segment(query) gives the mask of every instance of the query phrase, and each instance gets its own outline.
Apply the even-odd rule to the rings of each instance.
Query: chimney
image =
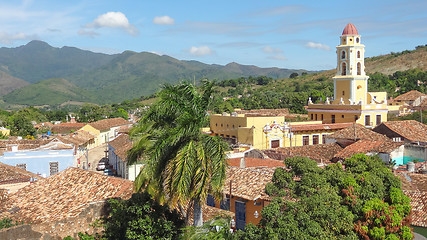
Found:
[[[243,156],[240,160],[240,168],[245,168],[245,160]]]

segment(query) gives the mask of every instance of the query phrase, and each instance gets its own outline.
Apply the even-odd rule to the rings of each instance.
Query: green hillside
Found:
[[[13,76],[24,80],[31,83],[35,83],[42,80],[52,78],[63,78],[67,76],[79,73],[83,71],[96,68],[110,61],[116,56],[87,51],[72,47],[55,48],[44,42],[34,40],[23,46],[15,48],[0,48],[0,70],[5,72]]]
[[[16,90],[4,96],[3,99],[6,103],[12,104],[33,105],[57,105],[61,103],[69,101],[88,102],[93,102],[93,98],[89,92],[76,86],[64,79],[55,78],[51,79],[44,80],[38,83],[27,86]]]

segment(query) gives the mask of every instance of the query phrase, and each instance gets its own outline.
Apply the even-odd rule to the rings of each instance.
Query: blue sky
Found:
[[[8,1],[0,0],[0,47],[17,47],[25,44],[34,39],[45,41],[54,47],[71,46],[98,52],[111,53],[119,53],[128,50],[139,52],[144,51],[168,55],[181,60],[195,60],[210,64],[219,64],[224,65],[231,62],[264,67],[297,68],[312,70],[332,69],[336,66],[335,47],[346,24],[350,22],[355,25],[362,37],[362,41],[366,46],[366,56],[373,56],[415,48],[415,46],[427,44],[427,0],[410,1],[391,0],[385,1],[331,1],[277,1],[273,0],[259,1],[244,0],[186,1],[75,0],[71,1],[46,0]]]

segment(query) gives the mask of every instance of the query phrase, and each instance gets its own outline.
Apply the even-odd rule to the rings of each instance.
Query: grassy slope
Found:
[[[27,86],[16,90],[4,96],[3,100],[7,103],[12,103],[30,105],[54,105],[65,102],[70,101],[89,102],[93,101],[93,99],[88,91],[85,90],[78,87],[64,79],[50,79],[44,80],[38,83]]]

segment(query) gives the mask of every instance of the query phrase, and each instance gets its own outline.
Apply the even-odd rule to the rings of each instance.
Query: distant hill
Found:
[[[61,103],[72,101],[81,102],[94,102],[92,95],[86,90],[82,89],[78,87],[66,80],[58,78],[54,78],[41,81],[37,83],[23,87],[12,92],[4,96],[3,99],[6,103],[11,104],[34,105],[57,105]]]
[[[210,65],[195,61],[183,61],[165,55],[161,56],[146,52],[137,53],[130,51],[126,51],[120,54],[110,55],[90,52],[72,47],[55,48],[42,41],[31,41],[26,45],[15,48],[0,48],[0,70],[14,77],[33,83],[52,78],[61,78],[66,79],[71,83],[90,92],[94,102],[100,104],[118,102],[128,99],[138,98],[143,95],[149,95],[158,90],[162,83],[176,83],[182,80],[199,80],[204,78],[221,80],[249,76],[266,76],[276,78],[285,78],[294,72],[300,73],[308,71],[299,70],[272,68],[261,68],[254,66],[241,65],[236,63],[231,63],[224,66],[214,64]],[[15,94],[22,92],[18,91],[5,97],[5,101],[9,103],[18,103],[13,101],[20,99],[19,102],[28,102],[29,96],[35,96],[31,95],[19,97]],[[0,83],[9,89],[8,91],[0,92],[0,96],[25,85],[14,84],[10,81],[4,82],[0,77]],[[48,87],[45,83],[36,88]],[[45,89],[46,94],[52,89]],[[58,100],[63,98],[54,97]]]
[[[63,78],[70,75],[77,74],[83,71],[96,68],[105,64],[113,59],[117,55],[109,55],[87,51],[72,47],[55,48],[42,41],[34,40],[23,46],[15,48],[0,48],[0,70],[1,70],[13,76],[24,80],[31,83],[35,83],[45,79],[54,78]]]
[[[2,71],[0,71],[0,96],[4,95],[16,89],[29,85],[30,83],[18,78],[16,78]]]

